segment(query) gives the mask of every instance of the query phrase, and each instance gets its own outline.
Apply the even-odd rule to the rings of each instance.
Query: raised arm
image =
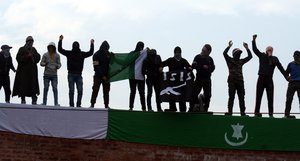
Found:
[[[256,42],[257,35],[255,35],[257,34],[253,35],[252,45],[252,49],[255,54],[259,57],[261,57],[263,55],[262,51],[261,53],[257,47]]]
[[[86,58],[92,56],[94,52],[94,39],[91,39],[90,44],[90,50],[89,51],[85,53],[84,57]]]
[[[246,50],[248,55],[247,56],[247,57],[243,59],[243,64],[244,64],[251,60],[252,58],[253,57],[251,52],[249,48],[247,43],[244,42],[243,45],[244,46]]]
[[[230,40],[228,44],[228,47],[224,50],[223,55],[226,61],[227,60],[230,58],[228,54],[229,49],[232,47],[233,43],[231,40]]]
[[[60,35],[58,45],[58,51],[63,55],[67,56],[68,54],[68,52],[62,48],[62,41],[64,37],[63,35]]]

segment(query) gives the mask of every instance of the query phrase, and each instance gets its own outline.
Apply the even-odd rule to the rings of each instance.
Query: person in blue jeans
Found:
[[[47,98],[49,87],[50,81],[51,83],[54,96],[54,104],[55,106],[59,106],[58,101],[58,96],[57,83],[58,85],[57,76],[57,71],[61,66],[60,57],[57,53],[56,51],[56,47],[54,42],[51,42],[47,47],[48,52],[46,52],[43,56],[41,61],[40,64],[43,67],[45,67],[44,74],[44,88],[43,101],[42,105],[46,105],[47,103]]]
[[[62,47],[62,41],[64,37],[62,34],[59,38],[58,49],[59,52],[63,55],[67,57],[68,80],[69,88],[69,103],[70,107],[74,107],[74,85],[76,84],[78,94],[77,96],[77,100],[76,107],[81,107],[81,103],[83,92],[83,85],[82,74],[84,63],[85,58],[87,58],[93,55],[94,49],[94,41],[95,40],[91,39],[90,50],[86,52],[81,51],[79,43],[77,41],[73,42],[72,49],[73,50],[64,50]]]

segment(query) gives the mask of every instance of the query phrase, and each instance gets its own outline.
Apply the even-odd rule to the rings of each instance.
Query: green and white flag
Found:
[[[144,76],[142,74],[142,68],[143,62],[147,56],[147,50],[145,49],[140,52],[122,53],[116,53],[112,54],[110,58],[109,71],[109,81],[111,82],[123,80],[127,79],[131,79],[144,80]]]

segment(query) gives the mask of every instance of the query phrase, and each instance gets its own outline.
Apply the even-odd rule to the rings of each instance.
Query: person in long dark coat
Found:
[[[40,93],[38,81],[38,73],[37,64],[40,60],[41,56],[33,46],[34,38],[33,40],[32,36],[28,36],[26,39],[26,44],[22,47],[19,50],[17,54],[17,58],[18,65],[14,83],[13,94],[12,96],[16,96],[21,97],[21,102],[22,104],[26,104],[25,96],[26,97],[32,97],[32,103],[33,105],[37,103],[37,97]]]

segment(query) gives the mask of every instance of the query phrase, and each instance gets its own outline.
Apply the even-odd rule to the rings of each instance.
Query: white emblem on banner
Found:
[[[239,146],[243,145],[247,142],[248,138],[248,134],[246,131],[245,138],[243,136],[242,131],[244,127],[244,125],[240,125],[238,122],[236,125],[232,125],[230,126],[234,129],[233,130],[232,138],[234,138],[237,140],[235,141],[231,140],[233,139],[228,139],[227,135],[227,131],[224,136],[226,143],[232,146]],[[240,139],[244,139],[240,141],[239,141]]]

